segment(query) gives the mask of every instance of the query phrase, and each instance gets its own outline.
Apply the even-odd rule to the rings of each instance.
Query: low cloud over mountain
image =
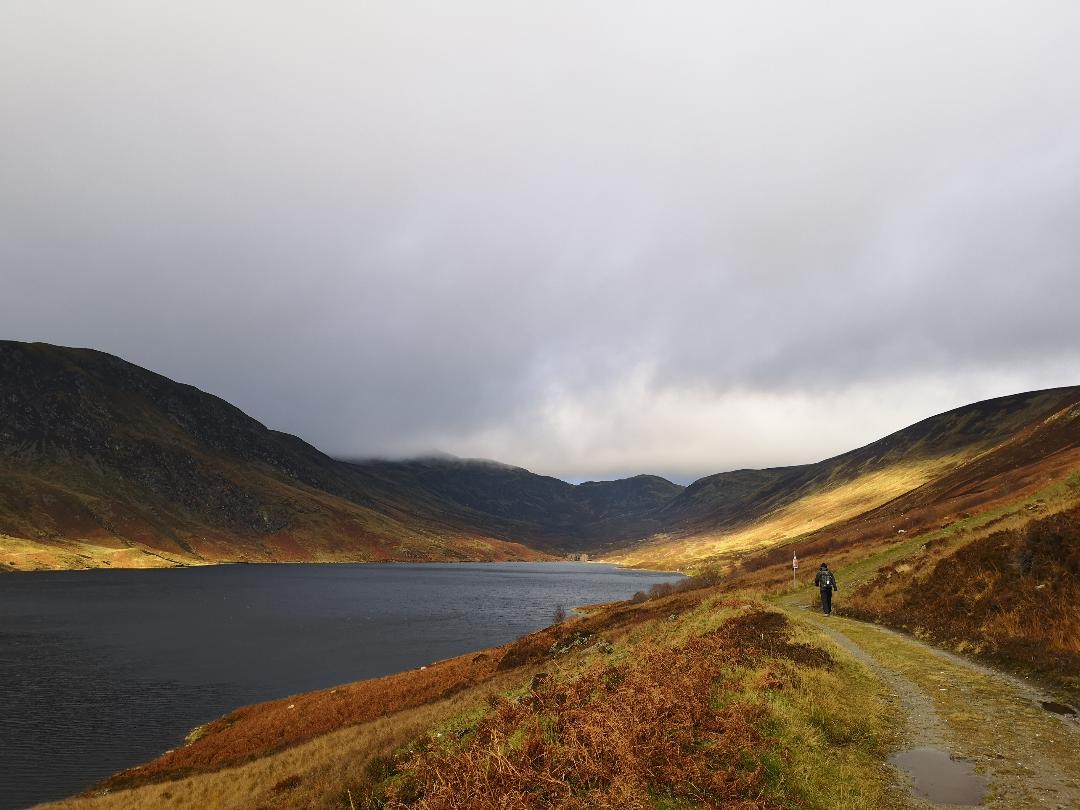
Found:
[[[45,4],[0,9],[0,99],[5,125],[0,187],[3,337],[97,347],[222,395],[270,426],[305,436],[333,456],[403,455],[432,450],[498,458],[577,480],[649,470],[684,481],[718,469],[811,461],[871,440],[929,413],[995,395],[1075,383],[1080,376],[1074,309],[1080,290],[1080,11],[1073,3],[1041,3],[1038,9],[983,4],[841,4],[822,9],[604,4],[558,9],[505,3],[320,5],[292,11],[255,4],[190,3],[166,9],[107,2],[56,14]]]

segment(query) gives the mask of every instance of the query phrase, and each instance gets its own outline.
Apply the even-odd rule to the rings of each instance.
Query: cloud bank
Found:
[[[436,450],[491,457],[576,480],[654,470],[682,480],[723,469],[810,461],[849,449],[935,412],[989,396],[1080,382],[1080,344],[1075,324],[1080,278],[1080,11],[1072,2],[836,3],[824,8],[791,3],[324,3],[11,3],[0,8],[0,259],[2,336],[100,348],[222,396],[273,427],[297,433],[333,455],[399,455]]]

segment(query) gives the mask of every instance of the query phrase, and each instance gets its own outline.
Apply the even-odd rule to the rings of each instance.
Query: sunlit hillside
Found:
[[[103,567],[152,567],[230,562],[360,562],[383,561],[533,560],[588,547],[598,525],[629,524],[675,497],[684,488],[656,476],[639,475],[624,480],[575,485],[495,462],[440,458],[398,462],[348,462],[332,458],[297,437],[271,430],[224,400],[102,352],[0,340],[0,532],[0,570]]]
[[[703,575],[608,606],[597,606],[509,644],[394,675],[244,707],[191,732],[185,744],[56,806],[82,810],[124,810],[141,806],[200,807],[442,808],[561,807],[810,807],[839,778],[849,788],[829,806],[853,809],[908,806],[886,757],[917,735],[905,728],[909,691],[929,695],[952,736],[936,739],[989,762],[1000,745],[1038,740],[1023,757],[1024,778],[1008,775],[1010,789],[1024,802],[1054,784],[1076,755],[1054,719],[1029,712],[1032,698],[1007,681],[881,628],[887,624],[1037,677],[1066,702],[1078,695],[1075,603],[1080,587],[1080,390],[1060,389],[981,403],[936,417],[843,456],[807,467],[745,472],[696,484],[656,511],[670,513],[682,497],[695,505],[678,528],[611,557],[639,565],[703,569]],[[790,559],[794,549],[809,569],[828,559],[842,584],[838,614],[874,619],[874,625],[834,616],[828,629],[811,608],[818,597],[805,569],[793,583]],[[866,655],[904,679],[901,688],[865,667]],[[733,489],[744,501],[727,499],[711,519],[701,504]],[[962,588],[927,588],[933,580],[962,581]],[[454,483],[447,467],[433,472],[445,488]],[[505,480],[497,470],[481,470],[475,479]],[[535,493],[531,480],[516,472],[524,493]]]
[[[1067,388],[1001,398],[971,405],[931,418],[856,451],[814,465],[761,471],[742,471],[712,477],[718,483],[702,495],[699,481],[663,509],[668,515],[689,515],[668,521],[671,528],[607,555],[612,561],[643,567],[697,569],[713,564],[731,565],[750,552],[785,546],[798,553],[800,543],[820,543],[828,539],[903,533],[955,518],[969,511],[1016,499],[1069,476],[1080,464],[1080,389]],[[753,484],[724,488],[724,477]]]
[[[925,484],[962,461],[964,456],[960,454],[937,459],[898,464],[860,476],[853,480],[799,499],[743,526],[727,532],[707,531],[684,538],[661,535],[637,544],[626,551],[613,554],[605,558],[626,565],[664,569],[692,568],[728,560],[823,529],[833,524],[862,514]]]
[[[269,429],[225,401],[98,351],[0,341],[0,369],[7,393],[0,404],[0,569],[193,566],[215,562],[528,560],[583,552],[626,565],[666,569],[732,565],[747,553],[813,540],[834,532],[909,530],[895,509],[943,520],[1000,498],[1002,481],[1013,491],[1025,491],[1069,472],[1077,443],[1075,411],[1080,388],[1059,388],[986,400],[928,418],[863,447],[814,464],[713,474],[684,487],[653,475],[575,485],[502,463],[441,457],[400,461],[343,461],[330,457],[296,437]]]

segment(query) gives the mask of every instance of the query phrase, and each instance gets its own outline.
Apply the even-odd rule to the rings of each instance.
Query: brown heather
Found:
[[[819,648],[787,641],[788,623],[780,614],[755,611],[674,648],[647,643],[636,648],[632,663],[614,664],[602,661],[565,683],[543,672],[534,677],[527,693],[516,699],[493,698],[491,713],[474,728],[450,736],[449,744],[431,735],[398,761],[378,760],[370,783],[349,794],[359,808],[423,808],[427,810],[500,810],[507,808],[621,808],[625,810],[686,806],[742,809],[793,806],[789,796],[783,805],[768,785],[767,765],[779,763],[784,755],[779,743],[762,732],[769,710],[762,698],[732,699],[742,686],[733,667],[764,667],[756,681],[760,688],[782,688],[783,680],[769,671],[767,664],[781,658],[812,667],[830,667],[831,657]]]
[[[592,639],[597,633],[634,625],[683,612],[697,606],[701,597],[692,590],[697,581],[686,580],[679,593],[637,604],[618,603],[524,636],[508,645],[439,662],[422,668],[240,708],[192,733],[189,743],[138,767],[114,775],[88,793],[128,788],[180,778],[246,763],[350,725],[363,724],[406,710],[428,705],[481,685],[494,686],[494,678],[549,659],[552,648]]]
[[[144,807],[209,810],[310,808],[364,810],[387,807],[451,808],[608,807],[683,810],[690,807],[795,808],[816,806],[813,798],[827,788],[821,775],[840,773],[855,787],[836,810],[893,806],[881,764],[890,711],[880,690],[861,668],[820,639],[747,595],[724,594],[716,586],[601,607],[508,645],[416,671],[244,709],[195,733],[187,746],[108,781],[105,788],[55,806],[76,810],[133,810]]]
[[[856,617],[892,624],[955,647],[1039,673],[1075,690],[1080,690],[1080,544],[1080,509],[1072,509],[974,540],[958,548],[950,548],[943,540],[929,543],[922,554],[885,568],[855,596],[843,612]]]

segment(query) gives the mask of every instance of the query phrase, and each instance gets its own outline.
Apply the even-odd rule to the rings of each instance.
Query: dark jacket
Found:
[[[817,572],[814,582],[814,585],[822,589],[830,589],[834,591],[838,589],[835,575],[828,569],[822,569]]]

